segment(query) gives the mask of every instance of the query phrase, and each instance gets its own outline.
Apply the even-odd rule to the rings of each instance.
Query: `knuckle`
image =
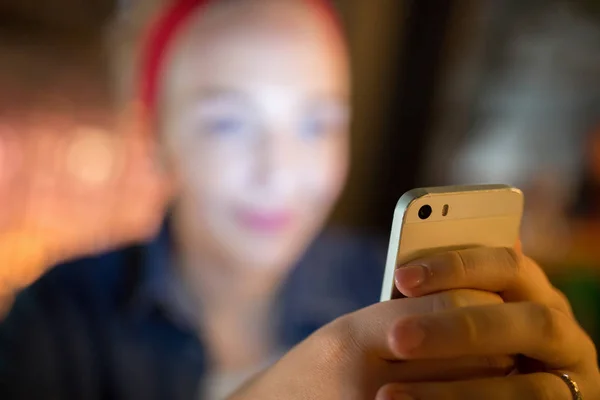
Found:
[[[467,280],[474,276],[481,276],[484,272],[481,268],[492,265],[502,268],[502,274],[509,280],[514,280],[523,274],[526,263],[526,257],[512,248],[491,248],[486,249],[478,248],[473,249],[459,250],[450,252],[450,258],[448,262],[451,264],[452,272],[458,279]]]
[[[555,308],[547,305],[534,304],[532,319],[534,325],[534,329],[538,329],[540,340],[537,342],[542,345],[554,355],[554,360],[550,364],[573,367],[580,366],[590,359],[595,364],[597,355],[594,342],[574,319],[574,318]],[[572,351],[565,352],[566,347],[572,349]]]
[[[581,346],[582,352],[586,357],[586,359],[590,361],[590,365],[592,365],[592,368],[598,368],[596,361],[598,358],[598,352],[594,340],[586,333],[581,330],[583,338],[582,339],[582,344]],[[580,361],[582,360],[577,360]]]
[[[349,314],[338,318],[324,328],[320,330],[315,334],[317,347],[326,360],[330,362],[339,362],[348,358],[351,354],[355,354],[361,350],[362,346],[358,338],[359,334],[357,330],[357,325],[354,321],[353,314]]]
[[[449,310],[473,306],[499,304],[504,302],[501,296],[497,294],[475,290],[465,289],[460,289],[443,292],[436,295],[433,302],[433,312]]]
[[[500,249],[501,255],[507,262],[504,263],[515,276],[521,273],[525,264],[525,258],[523,254],[519,252],[512,248],[505,247]]]
[[[462,333],[462,341],[466,347],[475,346],[479,342],[480,334],[480,330],[478,325],[473,316],[469,313],[460,313],[457,317],[456,321]]]
[[[454,290],[441,293],[435,296],[433,304],[433,312],[436,312],[450,310],[466,306],[469,303],[465,296],[464,291],[460,290]]]
[[[572,317],[574,316],[572,308],[570,303],[566,295],[561,291],[555,288],[554,287],[554,291],[558,299],[557,302],[557,307],[561,310],[565,311],[568,315]]]
[[[557,310],[544,304],[530,303],[529,306],[530,312],[530,316],[540,331],[540,333],[545,340],[545,342],[555,346],[563,343],[566,337],[566,329],[564,321],[564,318],[561,318],[561,313]]]
[[[453,273],[458,279],[463,281],[471,275],[473,270],[474,266],[469,257],[465,253],[465,252],[460,250],[456,250],[449,253],[449,258],[448,262],[451,267]]]
[[[336,363],[341,361],[346,351],[347,345],[340,336],[338,332],[342,332],[339,326],[337,319],[325,328],[318,331],[314,334],[312,344],[315,349],[319,349],[318,353],[325,363]]]

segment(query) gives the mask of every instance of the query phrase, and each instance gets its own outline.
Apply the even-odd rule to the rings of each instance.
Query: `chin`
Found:
[[[299,245],[299,243],[292,243],[288,240],[280,240],[258,241],[254,238],[248,238],[248,240],[241,242],[245,244],[235,249],[231,248],[230,253],[235,257],[235,265],[238,265],[245,270],[262,271],[285,271],[291,269],[296,263],[304,247]]]
[[[241,271],[266,272],[270,273],[290,270],[293,264],[290,257],[286,257],[279,254],[266,254],[246,253],[239,252],[235,256],[235,260],[232,260],[234,265]]]

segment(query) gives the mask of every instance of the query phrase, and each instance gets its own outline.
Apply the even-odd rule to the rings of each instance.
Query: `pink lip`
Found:
[[[292,221],[292,213],[287,211],[267,212],[261,212],[249,210],[240,210],[237,214],[238,219],[243,226],[251,230],[266,233],[274,233],[285,229]]]

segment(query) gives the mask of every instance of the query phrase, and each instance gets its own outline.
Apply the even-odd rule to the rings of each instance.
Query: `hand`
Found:
[[[151,143],[140,135],[142,130],[132,126],[125,128],[123,136],[113,132],[77,129],[73,121],[61,121],[59,130],[57,120],[47,118],[39,121],[26,129],[8,125],[0,126],[0,248],[0,299],[9,297],[38,278],[51,265],[148,238],[154,234],[160,225],[170,192],[168,183],[157,167]]]
[[[433,381],[443,379],[462,379],[470,377],[504,376],[515,367],[511,357],[458,357],[450,363],[431,360],[420,360],[408,362],[396,362],[399,358],[393,351],[387,338],[396,321],[400,318],[448,311],[466,306],[497,305],[502,303],[500,297],[493,293],[470,290],[455,290],[409,299],[400,299],[377,304],[340,318],[319,330],[284,356],[279,362],[241,389],[231,400],[262,399],[284,399],[288,400],[301,399],[329,400],[336,399],[373,399],[381,386],[389,382],[408,381]]]
[[[569,400],[573,398],[567,385],[553,373],[566,373],[577,383],[585,399],[600,399],[600,376],[594,344],[575,321],[565,297],[552,286],[538,265],[517,250],[483,248],[452,252],[413,262],[411,267],[400,268],[396,274],[396,285],[403,294],[410,297],[430,295],[441,290],[473,288],[499,293],[507,303],[472,307],[404,318],[397,322],[390,334],[391,349],[395,358],[406,359],[454,358],[461,356],[491,356],[503,354],[523,355],[516,368],[521,373],[499,378],[418,384],[390,384],[380,390],[377,399],[490,399],[544,399]]]

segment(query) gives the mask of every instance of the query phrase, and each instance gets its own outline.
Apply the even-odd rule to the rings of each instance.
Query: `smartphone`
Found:
[[[514,247],[519,238],[524,199],[520,189],[505,185],[478,185],[474,186],[455,186],[412,189],[400,198],[395,209],[389,244],[381,296],[381,301],[391,300],[402,296],[395,286],[394,275],[396,268],[408,262],[434,253],[481,246],[490,247]]]

